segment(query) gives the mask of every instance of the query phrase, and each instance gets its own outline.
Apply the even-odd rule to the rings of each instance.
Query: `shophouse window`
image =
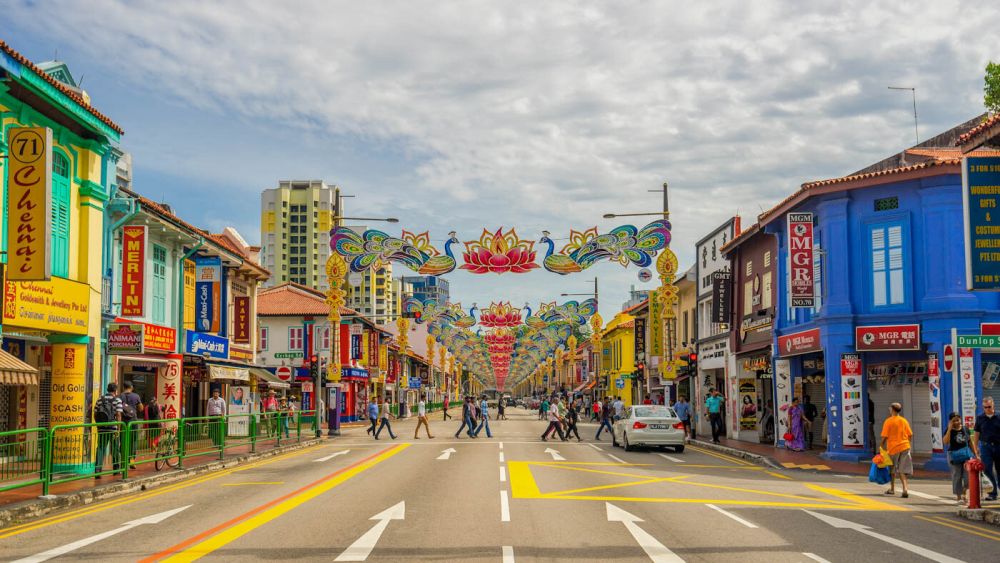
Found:
[[[52,235],[51,254],[51,273],[56,276],[68,278],[69,268],[70,206],[70,164],[68,159],[58,152],[53,152],[53,161],[51,224]]]
[[[259,344],[261,350],[268,350],[268,326],[261,326],[259,329]]]
[[[822,306],[823,288],[822,274],[823,270],[822,265],[824,256],[821,245],[818,238],[814,238],[813,268],[814,290],[814,304],[813,313],[818,314]]]
[[[318,337],[317,335],[318,345],[318,349],[322,350],[326,350],[330,349],[331,343],[331,330],[329,326],[322,327],[317,329]]]
[[[872,283],[872,302],[875,307],[905,304],[905,289],[903,233],[903,227],[901,223],[878,224],[870,226],[870,236]]]
[[[298,351],[303,349],[303,327],[289,327],[289,351]]]
[[[767,272],[762,275],[761,290],[761,309],[769,309],[772,305],[772,272]]]
[[[744,281],[744,290],[743,303],[744,307],[743,312],[743,317],[752,314],[753,308],[753,284],[752,280]]]
[[[167,290],[166,275],[166,268],[167,252],[165,248],[154,244],[152,248],[152,303],[153,307],[152,316],[153,323],[164,324],[167,322],[166,315],[166,294]]]

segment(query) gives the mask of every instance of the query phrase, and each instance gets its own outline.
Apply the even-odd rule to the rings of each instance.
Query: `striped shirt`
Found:
[[[221,397],[217,398],[208,398],[207,411],[207,415],[212,416],[225,415],[226,405],[225,401]]]
[[[111,401],[113,405],[114,411],[117,415],[113,421],[117,420],[123,412],[123,403],[120,397],[109,394],[106,394],[101,397]]]

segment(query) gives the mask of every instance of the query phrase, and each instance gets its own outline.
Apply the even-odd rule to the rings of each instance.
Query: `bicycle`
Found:
[[[158,439],[155,445],[156,451],[156,460],[154,463],[156,471],[160,471],[164,465],[174,468],[178,466],[180,461],[176,433],[176,429],[167,429]]]

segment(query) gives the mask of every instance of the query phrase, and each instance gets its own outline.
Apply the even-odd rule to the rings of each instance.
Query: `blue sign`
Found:
[[[206,354],[211,358],[222,359],[228,359],[229,355],[229,341],[227,338],[214,335],[191,331],[186,331],[186,344],[185,349],[186,353],[194,355],[202,356]]]
[[[624,378],[620,377],[615,380],[615,382],[616,388],[621,389],[625,388],[624,387]]]
[[[347,367],[342,367],[342,377],[355,378],[369,378],[369,373],[366,369]]]
[[[351,359],[362,359],[362,335],[351,335]]]
[[[1000,157],[970,157],[965,159],[963,170],[963,191],[965,212],[966,242],[966,272],[967,288],[971,290],[1000,290]]]
[[[421,378],[419,377],[410,377],[409,380],[409,388],[413,389],[417,389],[421,387]]]
[[[194,260],[196,265],[195,294],[195,326],[199,331],[208,332],[219,332],[220,303],[221,257],[198,257]]]

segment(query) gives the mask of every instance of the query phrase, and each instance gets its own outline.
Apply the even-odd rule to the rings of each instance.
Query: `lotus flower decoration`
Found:
[[[518,273],[525,273],[540,266],[535,263],[536,255],[533,241],[519,239],[514,228],[505,233],[501,227],[494,234],[484,228],[480,240],[465,242],[466,251],[462,254],[465,261],[461,268],[477,274],[494,273],[502,274],[507,272]]]
[[[508,328],[520,325],[522,321],[521,316],[521,310],[512,306],[509,302],[504,302],[494,303],[480,314],[479,321],[480,325],[487,328]]]

